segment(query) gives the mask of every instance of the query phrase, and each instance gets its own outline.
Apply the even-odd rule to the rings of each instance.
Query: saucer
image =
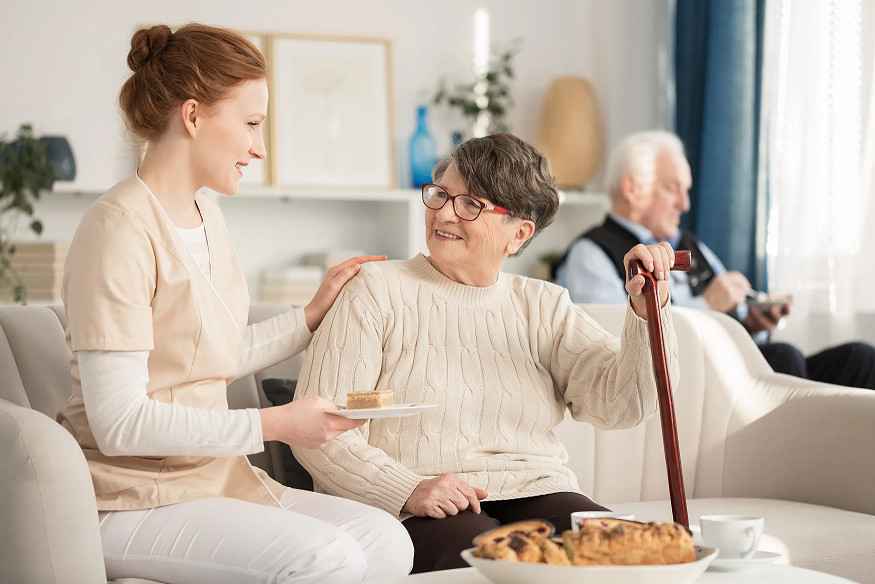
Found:
[[[782,556],[781,554],[767,551],[756,551],[751,557],[746,559],[736,558],[720,558],[719,556],[713,559],[709,567],[710,570],[731,571],[749,570],[773,563]]]

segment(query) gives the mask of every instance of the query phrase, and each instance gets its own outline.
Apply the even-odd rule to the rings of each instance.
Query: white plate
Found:
[[[767,551],[756,551],[753,556],[747,559],[727,558],[716,557],[711,564],[710,569],[722,571],[738,571],[755,569],[772,563],[781,557],[781,554]]]
[[[391,407],[383,408],[375,408],[348,410],[347,409],[331,410],[324,410],[328,413],[351,419],[370,419],[400,417],[412,416],[426,410],[437,406],[437,404],[414,404],[397,404]]]
[[[663,584],[689,584],[695,581],[708,567],[717,554],[716,549],[696,546],[696,560],[691,563],[668,565],[624,566],[562,566],[531,563],[509,562],[474,557],[473,553],[476,548],[471,548],[461,552],[463,559],[476,569],[485,577],[495,584]]]

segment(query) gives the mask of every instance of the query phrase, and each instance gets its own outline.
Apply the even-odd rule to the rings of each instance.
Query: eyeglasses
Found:
[[[506,209],[489,204],[469,195],[449,195],[447,191],[437,185],[427,183],[422,185],[422,199],[424,204],[430,209],[437,210],[442,209],[448,200],[452,200],[454,211],[460,219],[467,221],[473,221],[477,219],[482,211],[486,210],[508,215],[513,214]]]

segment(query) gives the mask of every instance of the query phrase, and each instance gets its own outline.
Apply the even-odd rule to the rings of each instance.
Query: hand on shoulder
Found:
[[[387,260],[386,256],[359,256],[346,261],[329,269],[322,283],[310,303],[304,308],[305,318],[310,331],[314,333],[334,303],[343,287],[357,274],[364,263],[369,262]]]

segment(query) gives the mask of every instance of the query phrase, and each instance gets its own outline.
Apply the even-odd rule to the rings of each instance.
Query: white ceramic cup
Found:
[[[579,531],[579,527],[578,522],[584,519],[601,518],[610,518],[634,521],[634,515],[618,513],[607,511],[584,511],[571,513],[571,518],[572,530],[575,532]]]
[[[756,552],[764,527],[764,518],[760,517],[736,515],[709,515],[699,517],[702,539],[705,546],[719,548],[718,558],[748,559]]]

